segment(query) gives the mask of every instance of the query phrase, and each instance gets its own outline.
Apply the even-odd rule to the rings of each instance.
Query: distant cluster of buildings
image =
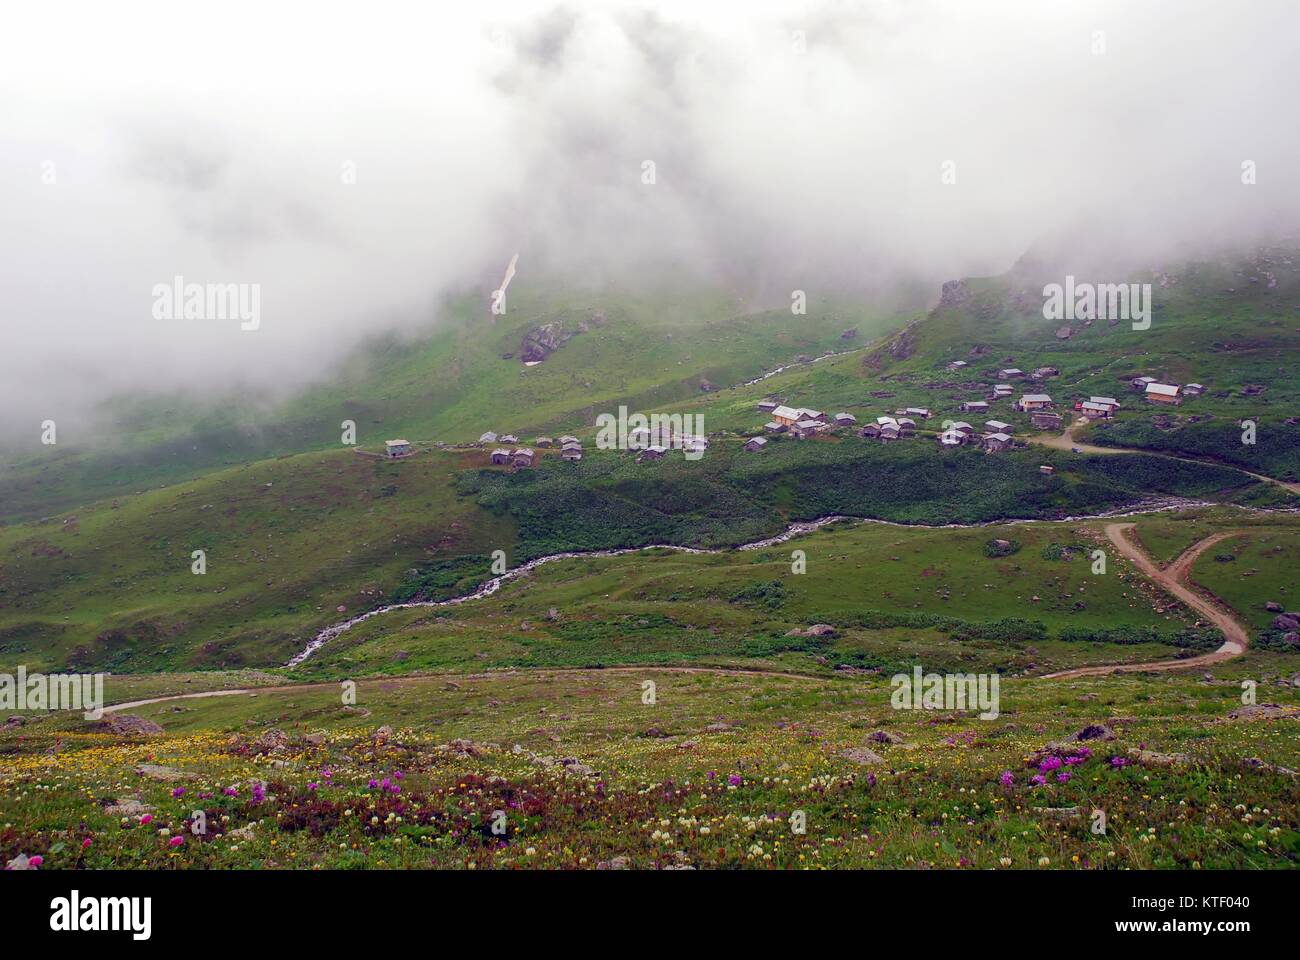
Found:
[[[938,442],[942,448],[977,445],[989,453],[997,453],[1010,448],[1013,444],[1014,426],[998,420],[989,420],[984,423],[984,431],[977,431],[975,427],[969,423],[962,421],[949,424],[938,436]]]
[[[490,431],[480,435],[479,441],[480,445],[502,444],[491,451],[489,458],[491,464],[509,466],[517,469],[534,467],[537,455],[533,447],[515,446],[520,442],[516,436],[509,434],[499,435]],[[537,437],[533,443],[536,448],[552,448],[558,445],[560,449],[560,459],[568,461],[581,461],[584,449],[576,436],[563,436],[556,439],[545,437]]]

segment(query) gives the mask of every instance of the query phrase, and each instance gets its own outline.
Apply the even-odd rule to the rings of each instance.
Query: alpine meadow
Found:
[[[225,904],[211,942],[232,946],[291,909],[341,928],[360,902],[401,943],[431,904],[533,901],[525,875],[555,871],[581,921],[639,922],[628,890],[583,885],[587,871],[619,871],[662,890],[665,870],[710,873],[710,887],[741,891],[736,871],[768,874],[766,896],[809,897],[798,871],[887,872],[890,924],[926,922],[939,901],[969,904],[1001,929],[1068,904],[1082,940],[1168,932],[1219,937],[1285,929],[1300,845],[1300,130],[1294,122],[1300,9],[1285,0],[946,0],[723,4],[518,0],[480,4],[182,4],[129,0],[15,7],[0,38],[0,294],[0,845],[5,915],[14,933],[188,944],[194,903]]]

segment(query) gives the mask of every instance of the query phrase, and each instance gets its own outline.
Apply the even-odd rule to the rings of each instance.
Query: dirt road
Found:
[[[1196,543],[1162,571],[1145,553],[1124,534],[1136,525],[1130,521],[1106,524],[1105,533],[1121,553],[1135,564],[1141,572],[1190,607],[1223,632],[1226,642],[1216,651],[1187,659],[1081,667],[1046,675],[1041,679],[1063,679],[1126,672],[1146,672],[1191,669],[1217,663],[1241,655],[1248,645],[1248,635],[1243,625],[1228,613],[1191,590],[1188,584],[1188,575],[1196,559],[1208,548],[1243,531],[1225,531],[1213,534]],[[525,676],[583,675],[593,677],[613,673],[653,674],[658,673],[696,674],[706,673],[733,676],[762,676],[809,681],[827,681],[834,677],[757,669],[692,666],[647,666],[609,667],[597,670],[585,668],[495,671],[478,674],[434,673],[375,679],[384,683],[409,683],[453,679],[460,683],[482,679]],[[337,681],[218,690],[154,697],[109,705],[103,709],[106,714],[164,702],[225,696],[296,691],[317,688],[337,689]]]
[[[1300,494],[1300,483],[1289,482],[1251,472],[1234,464],[1221,464],[1210,461],[1178,456],[1158,451],[1133,448],[1102,447],[1075,440],[1073,434],[1076,429],[1086,423],[1086,420],[1077,420],[1068,426],[1062,434],[1027,438],[1028,442],[1068,452],[1075,449],[1084,454],[1116,455],[1121,454],[1144,454],[1187,463],[1214,466],[1221,466],[1235,470],[1259,481],[1276,485],[1292,493]]]
[[[1197,594],[1190,587],[1188,576],[1194,561],[1209,547],[1243,531],[1224,531],[1210,535],[1190,547],[1165,569],[1159,569],[1146,554],[1126,536],[1126,532],[1134,527],[1134,523],[1112,523],[1105,527],[1106,534],[1122,554],[1133,562],[1143,574],[1157,583],[1223,632],[1226,642],[1217,651],[1186,659],[1116,665],[1082,667],[1047,675],[1043,679],[1060,679],[1084,676],[1098,676],[1113,673],[1163,671],[1196,668],[1220,662],[1241,655],[1248,645],[1248,635],[1243,624],[1221,608]]]

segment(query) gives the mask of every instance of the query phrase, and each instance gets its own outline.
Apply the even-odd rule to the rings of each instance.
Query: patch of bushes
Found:
[[[483,555],[465,555],[436,561],[407,571],[402,580],[392,592],[391,599],[394,603],[433,601],[445,600],[471,592],[491,579],[491,559]]]
[[[1221,631],[1209,629],[1185,629],[1166,631],[1150,626],[1124,626],[1113,628],[1065,628],[1057,638],[1066,642],[1085,642],[1121,645],[1135,645],[1149,643],[1168,645],[1184,650],[1205,651],[1216,649],[1225,641]]]
[[[778,609],[783,606],[786,600],[785,583],[779,579],[770,581],[757,583],[742,589],[731,595],[728,599],[730,603],[738,603],[750,605],[761,605],[773,609]]]
[[[986,556],[992,558],[1000,558],[1010,556],[1018,552],[1022,546],[1019,541],[994,538],[986,542],[984,550]]]

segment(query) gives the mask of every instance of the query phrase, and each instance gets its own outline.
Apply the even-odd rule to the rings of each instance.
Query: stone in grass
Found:
[[[1274,703],[1264,703],[1262,704],[1252,704],[1240,706],[1229,712],[1228,719],[1235,720],[1245,720],[1268,719],[1300,716],[1300,709],[1293,707],[1287,707]]]
[[[160,725],[149,719],[129,714],[110,713],[105,715],[101,725],[102,729],[115,734],[126,735],[146,735],[161,734],[165,731]]]
[[[882,729],[873,732],[866,737],[870,741],[885,744],[901,744],[905,741],[898,735]]]
[[[786,633],[786,636],[801,637],[830,637],[835,635],[835,629],[832,625],[821,623],[810,625],[807,629],[794,628]]]
[[[103,811],[106,815],[124,817],[137,817],[149,812],[154,808],[134,798],[117,798],[104,807]]]
[[[172,781],[184,779],[188,776],[184,771],[168,766],[153,764],[141,764],[136,767],[136,774],[150,779],[162,781]]]
[[[866,765],[885,764],[884,758],[867,747],[853,747],[842,752],[841,756],[859,765]]]
[[[1187,755],[1182,753],[1163,753],[1137,748],[1129,749],[1129,755],[1135,757],[1140,765],[1151,767],[1170,767],[1186,763],[1189,759]]]
[[[1092,740],[1103,740],[1107,741],[1116,739],[1116,733],[1106,724],[1097,723],[1088,725],[1076,732],[1070,739],[1076,742],[1082,742]]]

